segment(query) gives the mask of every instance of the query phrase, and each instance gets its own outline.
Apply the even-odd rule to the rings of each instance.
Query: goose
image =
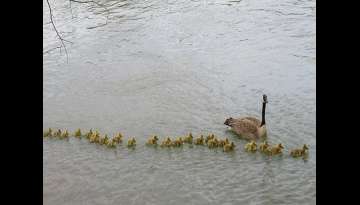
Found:
[[[231,117],[227,119],[224,123],[225,125],[230,126],[235,133],[246,138],[254,140],[258,139],[262,137],[266,137],[266,133],[265,112],[266,104],[268,103],[266,95],[263,95],[262,112],[262,117],[261,121],[253,117],[245,117],[237,119],[235,119]]]

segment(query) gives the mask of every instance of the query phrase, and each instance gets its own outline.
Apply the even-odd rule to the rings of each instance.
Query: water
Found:
[[[44,204],[316,204],[316,149],[315,96],[316,58],[315,1],[297,0],[243,0],[239,2],[224,0],[211,1],[169,0],[100,1],[105,7],[90,3],[81,4],[64,0],[49,0],[52,6],[55,23],[63,38],[74,43],[66,43],[68,54],[68,63],[64,50],[55,49],[60,43],[49,21],[48,7],[44,0],[44,86],[43,90],[44,114],[43,128],[66,128],[73,132],[76,128],[88,129],[92,128],[111,135],[121,130],[125,137],[135,136],[139,144],[134,151],[122,146],[111,150],[73,138],[68,141],[44,139],[43,154]],[[246,153],[243,148],[245,142],[229,132],[223,123],[226,118],[247,115],[260,117],[262,93],[267,94],[269,102],[266,112],[269,143],[284,143],[286,152],[305,143],[311,147],[308,161],[285,156],[270,159],[258,153],[252,154]],[[210,150],[205,147],[185,147],[178,149],[153,149],[144,145],[148,136],[156,133],[159,137],[184,135],[191,131],[195,134],[211,132],[234,141],[237,146],[234,153],[226,154],[219,150]]]

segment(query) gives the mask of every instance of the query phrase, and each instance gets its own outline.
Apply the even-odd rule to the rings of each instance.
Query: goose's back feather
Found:
[[[257,133],[257,129],[258,129],[257,123],[252,120],[246,119],[247,118],[244,118],[237,120],[232,124],[232,128],[233,128],[235,132],[241,135],[246,135],[253,134]]]
[[[255,125],[260,127],[261,125],[261,121],[258,119],[254,117],[245,117],[240,119],[246,119],[252,121]]]

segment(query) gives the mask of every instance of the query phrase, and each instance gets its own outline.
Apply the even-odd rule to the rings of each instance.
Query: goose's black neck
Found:
[[[261,126],[265,125],[265,114],[266,102],[263,102],[262,111],[262,119],[260,127]]]

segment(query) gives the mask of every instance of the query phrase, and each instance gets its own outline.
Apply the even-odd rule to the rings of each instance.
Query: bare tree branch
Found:
[[[54,23],[53,18],[52,10],[50,4],[48,0],[46,0],[49,8],[50,16],[50,21],[53,26],[54,29],[57,35],[57,36],[61,42],[62,46],[64,47],[67,59],[67,63],[68,61],[68,55],[66,47],[64,41],[66,41],[66,40],[62,38],[57,29]]]
[[[42,53],[45,54],[50,53],[52,51],[59,48],[60,50],[62,46],[58,46],[53,48],[52,48]]]

